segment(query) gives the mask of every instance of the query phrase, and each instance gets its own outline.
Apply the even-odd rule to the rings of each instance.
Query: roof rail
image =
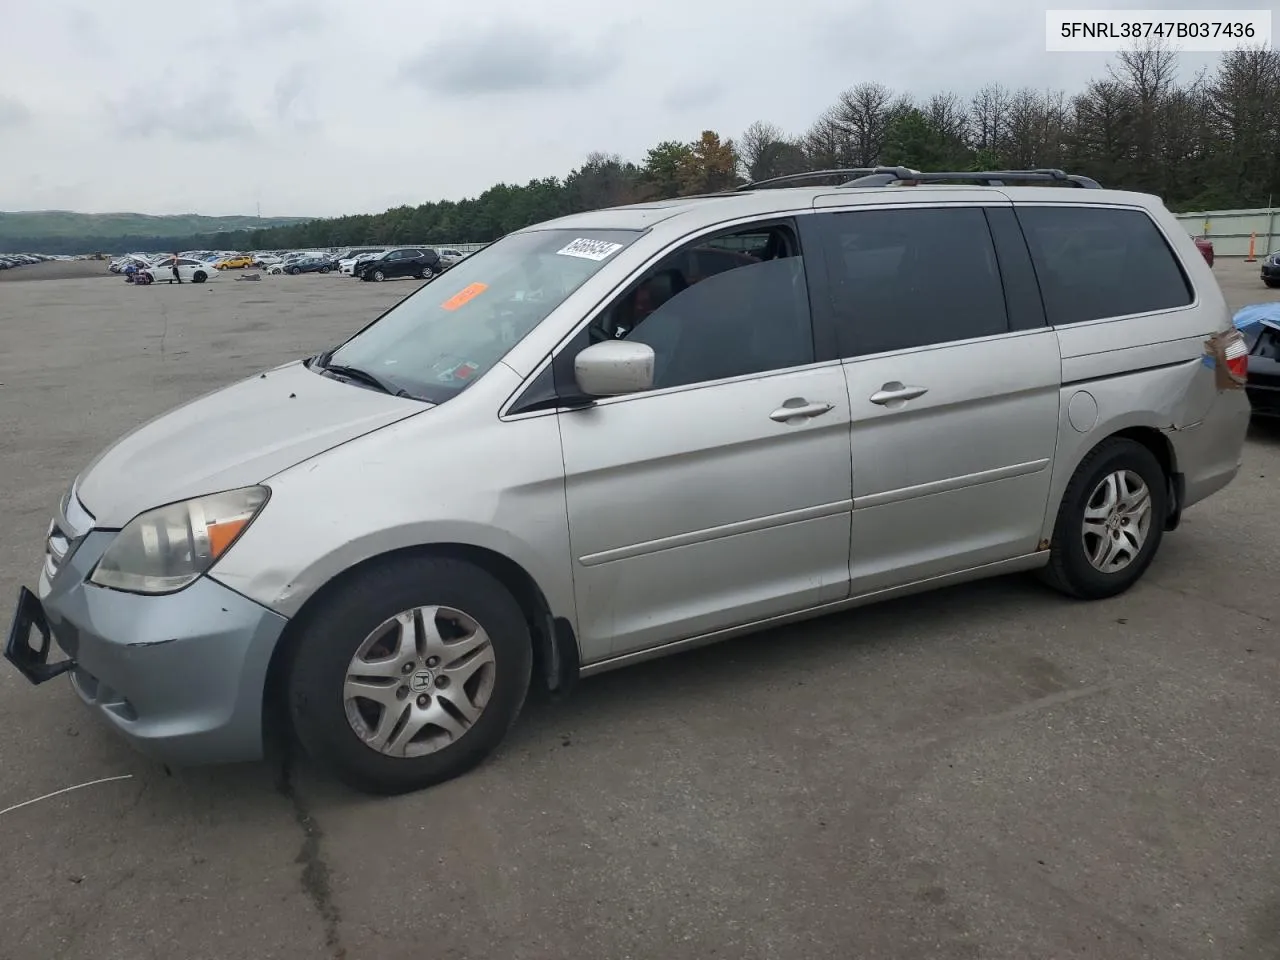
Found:
[[[872,169],[865,174],[841,184],[841,188],[883,186],[899,182],[924,183],[934,183],[959,180],[985,184],[991,186],[1004,186],[1006,181],[1027,182],[1052,182],[1067,186],[1094,189],[1101,189],[1101,185],[1096,181],[1085,176],[1068,174],[1059,169],[1043,168],[1027,170],[924,172],[901,166],[884,166]]]
[[[753,190],[765,186],[794,183],[805,180],[834,176],[859,177],[880,171],[887,168],[868,168],[839,168],[809,171],[784,175],[746,183],[734,188],[734,192],[740,192]]]

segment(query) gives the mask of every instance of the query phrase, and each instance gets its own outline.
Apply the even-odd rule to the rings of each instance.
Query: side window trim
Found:
[[[1027,240],[1012,204],[987,206],[985,211],[996,253],[1005,300],[1009,332],[1042,329],[1048,326],[1047,316],[1042,293]]]
[[[585,346],[589,328],[639,283],[654,266],[680,252],[718,237],[750,230],[777,227],[790,228],[799,247],[806,277],[806,292],[809,298],[810,328],[814,341],[815,359],[812,363],[765,372],[652,390],[639,394],[604,399],[596,402],[605,404],[682,391],[731,382],[748,377],[765,377],[835,362],[836,356],[825,357],[819,352],[818,320],[815,310],[809,264],[810,248],[805,245],[800,224],[813,214],[812,210],[802,209],[738,219],[701,228],[676,240],[651,256],[612,289],[608,295],[593,307],[532,371],[499,410],[499,419],[531,415],[545,415],[575,408],[565,382],[572,383],[572,360]],[[558,402],[546,396],[546,382],[542,377],[549,368],[552,372],[555,396],[567,402]]]

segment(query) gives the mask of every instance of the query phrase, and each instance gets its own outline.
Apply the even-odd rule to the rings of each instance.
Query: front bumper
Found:
[[[41,571],[36,595],[55,644],[75,663],[70,668],[72,686],[83,701],[141,752],[162,761],[183,766],[259,759],[263,754],[262,707],[269,661],[287,620],[205,576],[178,593],[164,596],[143,596],[102,588],[85,581],[115,534],[93,530],[66,557],[51,578],[47,568]]]
[[[1263,280],[1280,281],[1280,263],[1263,263],[1260,270],[1260,275]]]

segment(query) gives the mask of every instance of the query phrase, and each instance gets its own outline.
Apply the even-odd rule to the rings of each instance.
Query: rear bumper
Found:
[[[114,534],[90,533],[50,581],[42,570],[37,593],[55,643],[76,663],[71,672],[73,688],[83,701],[139,751],[165,762],[184,765],[252,760],[263,756],[262,707],[269,661],[287,620],[207,577],[169,596],[139,596],[86,584],[85,579]]]
[[[1207,416],[1197,424],[1187,428],[1164,431],[1173,447],[1177,471],[1183,475],[1185,484],[1183,507],[1188,507],[1218,492],[1230,484],[1238,474],[1243,461],[1243,453],[1250,420],[1250,403],[1243,390],[1233,389],[1220,392]]]

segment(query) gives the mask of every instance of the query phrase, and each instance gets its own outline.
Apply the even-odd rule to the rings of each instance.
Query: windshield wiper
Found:
[[[322,372],[359,382],[393,396],[412,399],[419,399],[404,389],[395,385],[389,381],[361,368],[344,365],[333,365],[325,363],[316,364]]]

